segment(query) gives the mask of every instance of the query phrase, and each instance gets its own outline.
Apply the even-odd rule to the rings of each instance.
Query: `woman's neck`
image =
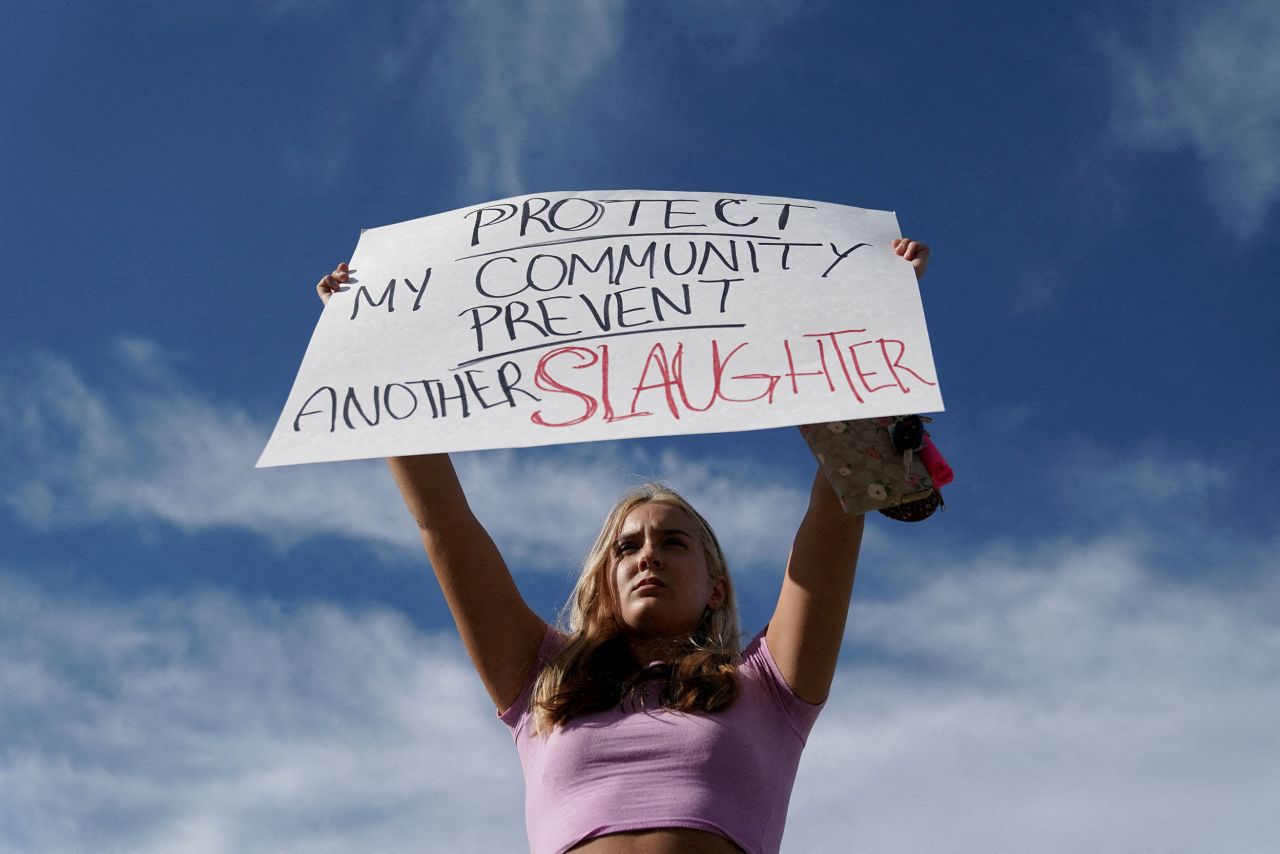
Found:
[[[625,642],[632,658],[638,666],[644,667],[654,662],[659,662],[669,663],[689,650],[689,641],[687,637],[666,638],[626,637]]]

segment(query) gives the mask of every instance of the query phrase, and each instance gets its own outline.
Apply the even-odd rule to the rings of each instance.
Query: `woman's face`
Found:
[[[725,599],[724,579],[711,579],[697,524],[684,510],[668,504],[646,503],[636,507],[627,514],[612,545],[611,562],[613,584],[621,620],[629,631],[639,636],[653,638],[670,638],[690,635],[697,629],[707,608],[718,609]]]

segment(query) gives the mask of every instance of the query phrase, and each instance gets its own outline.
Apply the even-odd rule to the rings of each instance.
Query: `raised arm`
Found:
[[[524,602],[503,559],[489,535],[473,514],[449,457],[441,454],[388,458],[388,465],[407,507],[417,523],[422,542],[467,651],[496,707],[503,711],[516,700],[548,625]],[[344,262],[316,285],[323,302],[347,283],[350,271]]]
[[[814,477],[808,509],[796,535],[777,604],[766,633],[769,649],[783,677],[799,697],[813,704],[825,700],[833,678],[843,637],[863,530],[864,516],[846,514],[820,469]]]
[[[794,540],[778,602],[766,633],[770,651],[785,680],[801,699],[814,703],[825,700],[834,676],[849,607],[864,524],[863,515],[846,515],[830,485],[819,469],[812,485],[809,507]],[[918,278],[923,275],[931,254],[928,245],[901,237],[893,242],[893,251],[912,265]]]
[[[387,462],[404,501],[417,523],[422,542],[464,644],[494,704],[501,712],[516,700],[548,625],[525,603],[496,545],[471,511],[447,454],[389,458]]]

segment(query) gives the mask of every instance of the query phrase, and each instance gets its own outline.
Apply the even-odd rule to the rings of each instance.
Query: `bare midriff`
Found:
[[[683,828],[666,828],[611,834],[590,839],[570,850],[582,854],[671,854],[742,854],[742,849],[726,838],[715,833]]]

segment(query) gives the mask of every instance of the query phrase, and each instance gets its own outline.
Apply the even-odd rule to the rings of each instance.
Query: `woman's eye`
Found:
[[[631,542],[620,542],[615,544],[615,553],[619,555],[625,554],[635,550],[635,544]]]

